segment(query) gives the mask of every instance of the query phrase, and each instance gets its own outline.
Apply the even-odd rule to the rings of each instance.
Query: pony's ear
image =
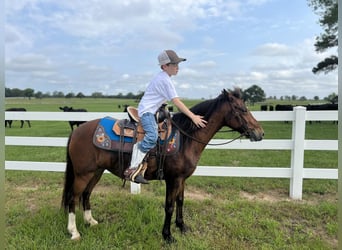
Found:
[[[227,89],[223,89],[222,92],[222,96],[228,100],[228,102],[231,98],[231,92],[228,88],[228,91]]]
[[[233,95],[234,96],[237,98],[242,99],[243,95],[243,94],[240,88],[235,88],[233,92],[232,91]]]

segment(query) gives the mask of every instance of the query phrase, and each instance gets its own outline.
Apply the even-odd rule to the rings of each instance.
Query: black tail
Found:
[[[69,205],[73,198],[73,191],[74,175],[74,171],[72,162],[70,158],[69,150],[69,146],[71,138],[71,136],[70,134],[68,141],[66,151],[67,149],[66,155],[66,159],[67,163],[65,172],[64,185],[63,195],[61,204],[65,211],[67,212]]]

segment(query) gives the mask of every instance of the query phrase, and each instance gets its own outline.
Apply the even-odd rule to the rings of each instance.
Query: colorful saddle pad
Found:
[[[136,139],[132,137],[122,136],[119,135],[113,131],[113,126],[118,120],[114,118],[110,117],[103,117],[99,122],[95,130],[93,137],[93,142],[96,147],[103,149],[112,151],[131,152]],[[176,153],[179,149],[180,142],[179,130],[173,129],[170,135],[167,140],[158,140],[159,147],[166,148],[164,154],[169,155]],[[165,142],[168,145],[164,145]]]

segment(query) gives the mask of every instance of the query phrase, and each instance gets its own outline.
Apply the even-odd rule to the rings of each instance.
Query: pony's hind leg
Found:
[[[75,212],[69,212],[68,219],[68,224],[67,228],[69,233],[71,234],[71,240],[79,240],[81,238],[80,234],[77,229],[76,222],[76,217]]]
[[[67,228],[69,233],[71,234],[71,239],[74,240],[79,240],[81,237],[76,225],[76,221],[75,206],[79,201],[82,194],[93,175],[94,174],[90,174],[87,176],[76,176],[74,180],[73,191],[73,196],[69,203],[69,207],[68,224]]]
[[[82,194],[83,205],[84,215],[84,221],[91,226],[93,226],[98,224],[98,221],[93,218],[92,215],[90,201],[90,196],[93,190],[93,189],[100,179],[104,171],[105,170],[98,170],[92,178],[88,184],[86,188]]]

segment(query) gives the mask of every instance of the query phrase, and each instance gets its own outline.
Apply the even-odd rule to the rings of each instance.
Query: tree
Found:
[[[85,97],[85,95],[81,92],[80,92],[75,96],[79,98],[80,98],[80,99]]]
[[[55,97],[59,98],[64,97],[64,93],[61,91],[54,91],[53,93],[53,97]]]
[[[10,96],[15,97],[24,97],[24,93],[23,90],[21,90],[17,88],[13,88],[11,92],[12,95]]]
[[[34,94],[35,98],[40,99],[44,98],[43,97],[43,93],[40,91],[39,91]]]
[[[10,88],[6,88],[5,86],[5,97],[12,97],[12,90]]]
[[[327,49],[339,46],[338,45],[338,0],[309,0],[309,5],[313,8],[314,12],[320,16],[319,23],[325,32],[316,37],[315,49],[317,53],[325,52]],[[338,57],[332,54],[331,56],[318,63],[311,71],[316,74],[321,72],[328,73],[331,71],[336,69],[338,64]]]
[[[103,97],[103,96],[102,92],[94,92],[90,95],[94,98],[99,98]]]
[[[24,96],[29,98],[30,100],[31,98],[34,94],[34,90],[30,88],[26,88],[24,91]]]
[[[266,96],[264,91],[258,86],[257,85],[253,85],[247,89],[243,91],[243,98],[245,101],[249,101],[252,105],[257,102],[261,102],[266,100]]]
[[[72,92],[70,92],[66,94],[65,97],[66,98],[71,98],[75,97],[75,94]]]
[[[324,98],[325,100],[333,104],[338,103],[338,95],[335,94],[337,93],[333,93],[331,94],[327,97]]]

